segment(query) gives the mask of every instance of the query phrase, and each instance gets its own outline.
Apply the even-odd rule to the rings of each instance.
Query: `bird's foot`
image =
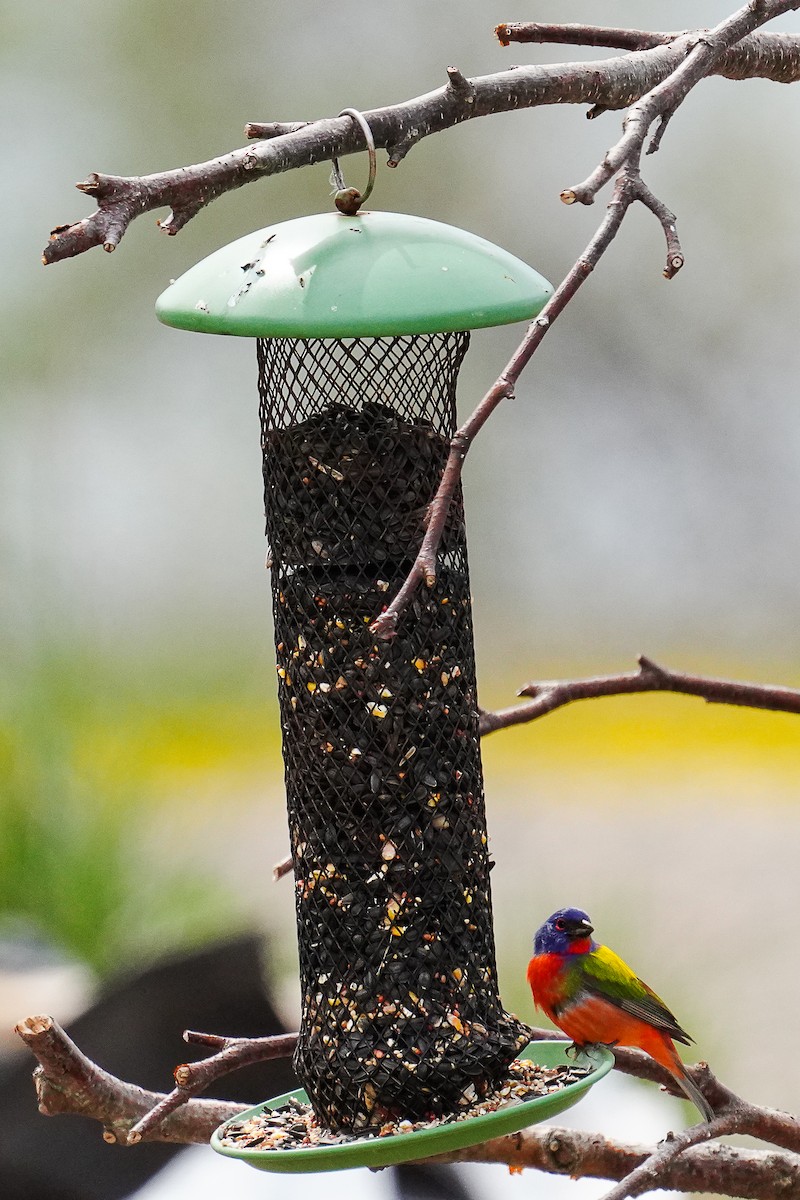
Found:
[[[580,1054],[584,1054],[590,1057],[593,1049],[597,1047],[613,1050],[618,1044],[618,1041],[602,1042],[591,1042],[579,1043],[573,1042],[565,1051],[565,1055],[574,1061]]]

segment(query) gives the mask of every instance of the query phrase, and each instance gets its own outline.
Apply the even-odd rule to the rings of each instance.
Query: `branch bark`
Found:
[[[518,695],[533,698],[531,702],[492,712],[482,711],[480,718],[480,731],[482,735],[515,725],[532,721],[574,701],[609,696],[658,691],[666,691],[699,697],[706,702],[756,708],[770,711],[800,714],[800,690],[780,686],[749,683],[680,673],[661,666],[644,656],[639,656],[639,671],[579,680],[530,682],[519,689]]]
[[[452,500],[460,481],[466,456],[475,438],[500,403],[514,394],[514,388],[521,374],[553,324],[589,276],[615,237],[632,202],[637,198],[634,176],[623,174],[619,178],[603,221],[584,251],[534,321],[504,369],[467,420],[453,437],[442,477],[428,511],[426,531],[420,549],[405,581],[391,602],[369,627],[378,638],[389,639],[395,635],[397,623],[423,580],[429,588],[435,582],[437,555]]]
[[[39,1109],[44,1115],[71,1114],[92,1118],[102,1124],[104,1141],[127,1145],[129,1132],[136,1122],[163,1100],[163,1096],[118,1079],[87,1059],[58,1024],[50,1016],[32,1016],[19,1023],[15,1030],[39,1061],[34,1077]],[[216,1127],[245,1109],[246,1105],[214,1100],[192,1100],[164,1118],[159,1125],[156,1140],[182,1144],[207,1143]]]
[[[800,7],[800,0],[751,0],[745,6],[710,30],[696,31],[669,45],[686,44],[689,48],[685,58],[667,78],[657,84],[631,107],[623,123],[623,134],[617,143],[608,151],[599,165],[583,182],[563,191],[560,197],[567,203],[592,204],[597,194],[620,169],[631,164],[638,167],[646,138],[654,122],[660,120],[657,142],[650,149],[657,149],[667,123],[691,90],[705,77],[714,72],[728,50],[759,27],[778,16]]]
[[[363,134],[349,117],[335,117],[306,122],[249,123],[245,132],[260,139],[255,145],[242,147],[209,161],[140,177],[123,177],[92,172],[77,188],[98,201],[98,211],[78,222],[56,226],[42,255],[45,265],[74,256],[100,245],[109,253],[115,249],[134,218],[166,206],[172,213],[158,224],[164,232],[174,235],[215,198],[261,178],[363,151]],[[526,66],[466,80],[452,67],[445,86],[401,103],[365,112],[377,147],[387,150],[389,166],[396,166],[417,141],[471,119],[550,104],[583,104],[605,109],[625,109],[668,77],[681,65],[692,45],[692,35],[682,35],[637,53],[593,62]],[[763,34],[742,39],[740,46],[719,55],[706,71],[735,79],[760,77],[786,83],[800,81],[800,36]]]
[[[435,1162],[462,1162],[503,1163],[514,1169],[534,1168],[552,1174],[613,1180],[631,1179],[654,1155],[651,1147],[615,1142],[600,1135],[556,1127],[542,1128],[534,1127],[520,1133],[488,1142],[431,1160]],[[679,1157],[661,1167],[657,1177],[657,1187],[689,1193],[709,1193],[753,1200],[774,1200],[778,1197],[800,1194],[800,1160],[797,1156],[770,1151],[740,1150],[724,1145],[683,1148]]]
[[[687,1069],[718,1112],[713,1123],[696,1125],[654,1147],[623,1145],[596,1134],[549,1127],[500,1138],[436,1159],[442,1162],[501,1162],[516,1168],[536,1168],[551,1173],[622,1181],[606,1200],[621,1200],[652,1185],[689,1191],[718,1193],[755,1200],[772,1200],[779,1195],[793,1195],[800,1182],[800,1124],[793,1116],[750,1104],[725,1087],[703,1063]],[[296,1041],[296,1033],[275,1038],[233,1039],[187,1031],[185,1040],[217,1050],[210,1058],[175,1068],[181,1094],[177,1104],[169,1105],[174,1093],[161,1096],[115,1078],[87,1059],[51,1017],[29,1017],[16,1030],[40,1062],[34,1074],[41,1112],[50,1115],[72,1113],[92,1118],[102,1123],[104,1140],[126,1146],[149,1140],[189,1143],[207,1142],[216,1126],[245,1110],[246,1105],[195,1098],[195,1094],[214,1080],[245,1065],[290,1054]],[[616,1048],[616,1069],[661,1084],[674,1093],[674,1079],[641,1050]],[[701,1144],[727,1133],[748,1134],[789,1153],[738,1149]],[[554,1030],[531,1029],[532,1039],[557,1040],[563,1036]]]
[[[576,24],[549,24],[536,22],[499,24],[495,32],[502,45],[521,43],[577,45],[635,52],[669,44],[683,37],[710,32],[706,30],[666,32]],[[732,80],[748,78],[755,62],[761,62],[769,74],[762,76],[776,82],[796,82],[795,67],[800,42],[796,35],[767,32],[755,32],[746,36],[723,53],[715,73]]]

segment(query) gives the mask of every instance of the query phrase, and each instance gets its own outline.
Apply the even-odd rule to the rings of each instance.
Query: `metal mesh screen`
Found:
[[[390,642],[376,642],[368,627],[402,582],[421,541],[425,511],[439,480],[455,424],[455,384],[470,334],[453,333],[420,337],[311,341],[275,338],[258,342],[267,532],[271,549],[278,678],[290,832],[294,863],[303,1014],[295,1065],[319,1118],[333,1130],[365,1130],[398,1118],[420,1119],[465,1108],[495,1082],[526,1039],[521,1025],[502,1010],[497,989],[478,728],[473,639],[463,512],[459,493],[446,531],[435,588],[421,588]]]

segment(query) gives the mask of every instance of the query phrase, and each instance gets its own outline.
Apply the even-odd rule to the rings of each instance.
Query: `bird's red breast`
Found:
[[[549,1019],[555,1021],[554,1012],[566,998],[564,971],[565,964],[563,956],[551,952],[532,957],[527,968],[527,978],[536,1006],[546,1013]]]

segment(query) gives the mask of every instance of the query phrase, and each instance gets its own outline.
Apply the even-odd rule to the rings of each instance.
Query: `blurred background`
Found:
[[[43,271],[39,257],[51,227],[87,216],[93,206],[72,187],[92,170],[131,176],[204,160],[242,144],[245,121],[302,119],[394,103],[441,86],[449,63],[474,76],[524,63],[606,56],[569,47],[499,46],[492,33],[497,22],[567,16],[512,0],[342,0],[340,4],[133,0],[116,6],[95,0],[0,2],[0,121],[3,127],[0,449],[0,937],[8,949],[0,1005],[3,1028],[41,1008],[66,1021],[120,970],[254,928],[268,932],[271,992],[287,1025],[298,1020],[291,883],[272,884],[270,866],[287,852],[263,525],[254,346],[243,339],[203,338],[163,328],[153,315],[155,297],[194,261],[252,229],[331,206],[327,164],[260,181],[215,202],[174,239],[159,234],[154,213],[135,222],[112,258],[98,250]],[[640,651],[675,668],[800,687],[800,407],[798,403],[800,90],[763,82],[705,81],[678,113],[644,177],[675,213],[688,264],[673,282],[663,280],[663,233],[646,211],[631,212],[616,242],[470,453],[465,478],[482,706],[509,704],[525,680],[631,670]],[[800,1084],[786,1037],[765,1037],[796,1022],[800,971],[785,954],[797,906],[799,718],[710,706],[686,697],[641,696],[574,705],[530,726],[491,735],[484,747],[501,983],[507,1007],[534,1019],[523,976],[533,929],[560,904],[585,906],[599,931],[669,1002],[724,1080],[755,1101],[800,1110]],[[591,236],[604,210],[562,205],[558,192],[584,178],[620,133],[619,113],[587,123],[582,109],[553,107],[479,120],[422,142],[394,172],[380,165],[373,206],[449,221],[502,244],[558,283]],[[567,19],[673,29],[721,20],[733,0],[573,2]],[[523,328],[477,332],[461,378],[460,403],[465,415],[503,367]],[[366,179],[365,156],[343,161],[348,184]],[[773,27],[800,32],[797,14]]]

